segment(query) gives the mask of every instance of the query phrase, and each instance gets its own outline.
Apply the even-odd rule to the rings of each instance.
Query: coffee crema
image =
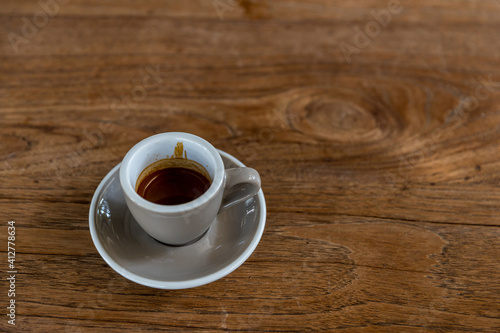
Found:
[[[166,205],[177,205],[189,202],[197,198],[207,191],[211,184],[211,179],[205,168],[197,162],[183,158],[167,158],[155,162],[144,169],[137,179],[136,187],[136,191],[140,196],[149,201],[157,204]]]

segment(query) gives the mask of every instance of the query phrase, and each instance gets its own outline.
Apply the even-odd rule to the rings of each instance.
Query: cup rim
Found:
[[[218,194],[224,182],[224,165],[221,157],[215,148],[209,142],[202,138],[192,134],[183,132],[164,132],[146,138],[138,142],[128,151],[123,159],[120,167],[119,178],[121,186],[125,195],[138,206],[153,212],[161,214],[170,214],[183,213],[205,205]],[[129,180],[128,174],[129,172],[129,166],[133,158],[146,146],[152,143],[159,142],[166,139],[171,140],[188,141],[200,146],[212,157],[215,162],[214,174],[212,182],[208,190],[199,197],[186,203],[175,205],[163,205],[154,203],[143,198],[136,192]]]

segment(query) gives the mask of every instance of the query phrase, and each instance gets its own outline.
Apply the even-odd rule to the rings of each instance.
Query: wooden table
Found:
[[[500,0],[398,1],[257,0],[175,1],[50,0],[35,1],[3,0],[0,9],[0,180],[2,313],[8,313],[11,299],[15,300],[15,327],[2,315],[1,332],[72,332],[229,331],[288,332],[499,332],[500,323]],[[260,172],[267,204],[267,225],[259,246],[246,263],[225,278],[198,288],[173,291],[153,289],[130,282],[111,269],[98,254],[89,234],[88,217],[89,203],[99,182],[136,142],[155,133],[181,130],[201,136]],[[8,296],[10,272],[8,258],[8,221],[15,221],[15,296]]]

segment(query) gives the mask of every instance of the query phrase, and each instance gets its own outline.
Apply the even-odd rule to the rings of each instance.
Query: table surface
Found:
[[[5,0],[0,7],[0,192],[3,314],[11,299],[15,299],[15,327],[2,315],[2,332],[148,332],[152,331],[365,332],[497,332],[500,326],[500,1],[373,1],[282,0],[144,1],[53,0],[44,2]],[[255,252],[239,269],[211,284],[187,290],[158,290],[136,284],[115,273],[100,257],[90,237],[88,219],[90,200],[100,181],[136,142],[155,133],[180,130],[201,136],[260,172],[267,205],[267,227]],[[15,221],[15,296],[8,295],[8,221]]]

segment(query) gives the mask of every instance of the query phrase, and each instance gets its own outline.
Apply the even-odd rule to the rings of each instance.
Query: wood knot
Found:
[[[376,141],[381,139],[386,135],[385,131],[387,120],[382,112],[380,112],[371,105],[360,100],[354,96],[349,97],[334,93],[325,92],[323,93],[316,93],[297,99],[289,105],[288,109],[290,122],[295,129],[309,136],[325,140],[354,143]]]

